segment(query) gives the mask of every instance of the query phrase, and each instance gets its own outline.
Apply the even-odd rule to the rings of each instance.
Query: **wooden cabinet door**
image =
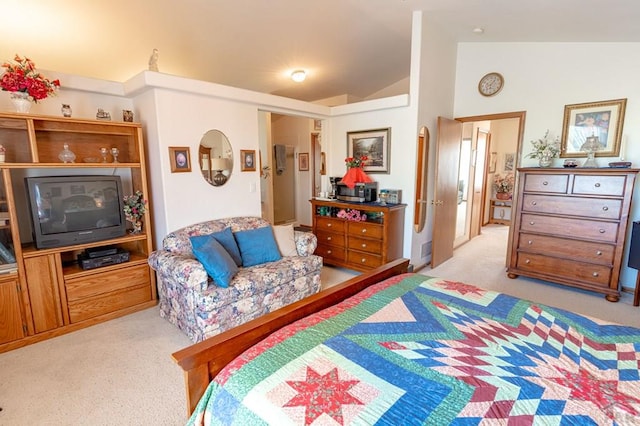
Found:
[[[26,258],[24,262],[26,274],[26,280],[28,288],[35,333],[39,333],[53,329],[62,326],[63,322],[59,290],[59,276],[56,266],[61,264],[60,259],[55,259],[60,256],[56,254]]]
[[[10,280],[8,281],[0,282],[0,344],[9,342],[25,337],[20,305],[20,298],[18,288],[17,280]]]

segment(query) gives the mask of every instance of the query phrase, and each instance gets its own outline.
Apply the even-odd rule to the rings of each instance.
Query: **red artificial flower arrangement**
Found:
[[[345,158],[345,162],[347,166],[347,172],[340,182],[346,184],[350,188],[354,188],[356,183],[361,183],[372,182],[372,180],[363,170],[364,163],[368,160],[368,156],[362,156],[358,158],[350,157]]]
[[[2,65],[6,70],[3,74],[0,80],[0,87],[5,91],[27,93],[36,102],[54,94],[56,89],[61,86],[58,79],[51,81],[35,70],[35,64],[28,57],[21,58],[17,53],[14,59],[15,63],[6,62]]]

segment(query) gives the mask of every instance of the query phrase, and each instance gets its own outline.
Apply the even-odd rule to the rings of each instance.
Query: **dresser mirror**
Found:
[[[200,142],[198,155],[199,167],[204,178],[208,183],[214,186],[222,186],[227,182],[231,175],[233,168],[233,156],[231,144],[226,136],[218,130],[209,130],[203,136]]]

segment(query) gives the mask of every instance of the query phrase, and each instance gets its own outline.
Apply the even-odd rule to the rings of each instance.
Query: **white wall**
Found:
[[[456,69],[455,116],[459,117],[517,111],[526,111],[526,120],[523,151],[520,155],[521,166],[537,166],[536,160],[524,158],[531,150],[530,141],[542,137],[548,128],[553,135],[562,135],[564,105],[627,98],[626,118],[624,122],[623,134],[627,141],[626,160],[632,161],[635,167],[640,166],[640,122],[636,119],[640,112],[640,43],[463,43],[458,46],[458,53]],[[492,71],[500,72],[505,77],[505,86],[498,95],[488,98],[481,96],[477,90],[478,81],[485,74]],[[631,221],[640,219],[640,185],[636,185],[630,217]],[[636,271],[623,266],[621,282],[624,287],[635,287]],[[604,167],[616,158],[596,157],[599,166]],[[627,263],[629,241],[622,265]],[[556,159],[554,166],[561,166],[563,159]]]

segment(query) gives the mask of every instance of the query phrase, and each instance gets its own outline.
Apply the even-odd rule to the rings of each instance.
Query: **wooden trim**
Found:
[[[187,394],[187,415],[192,413],[213,377],[225,366],[243,352],[275,331],[306,316],[331,306],[357,293],[363,289],[392,276],[407,272],[409,263],[409,259],[399,259],[394,261],[311,296],[193,345],[172,354],[172,358],[184,371],[185,383]]]

